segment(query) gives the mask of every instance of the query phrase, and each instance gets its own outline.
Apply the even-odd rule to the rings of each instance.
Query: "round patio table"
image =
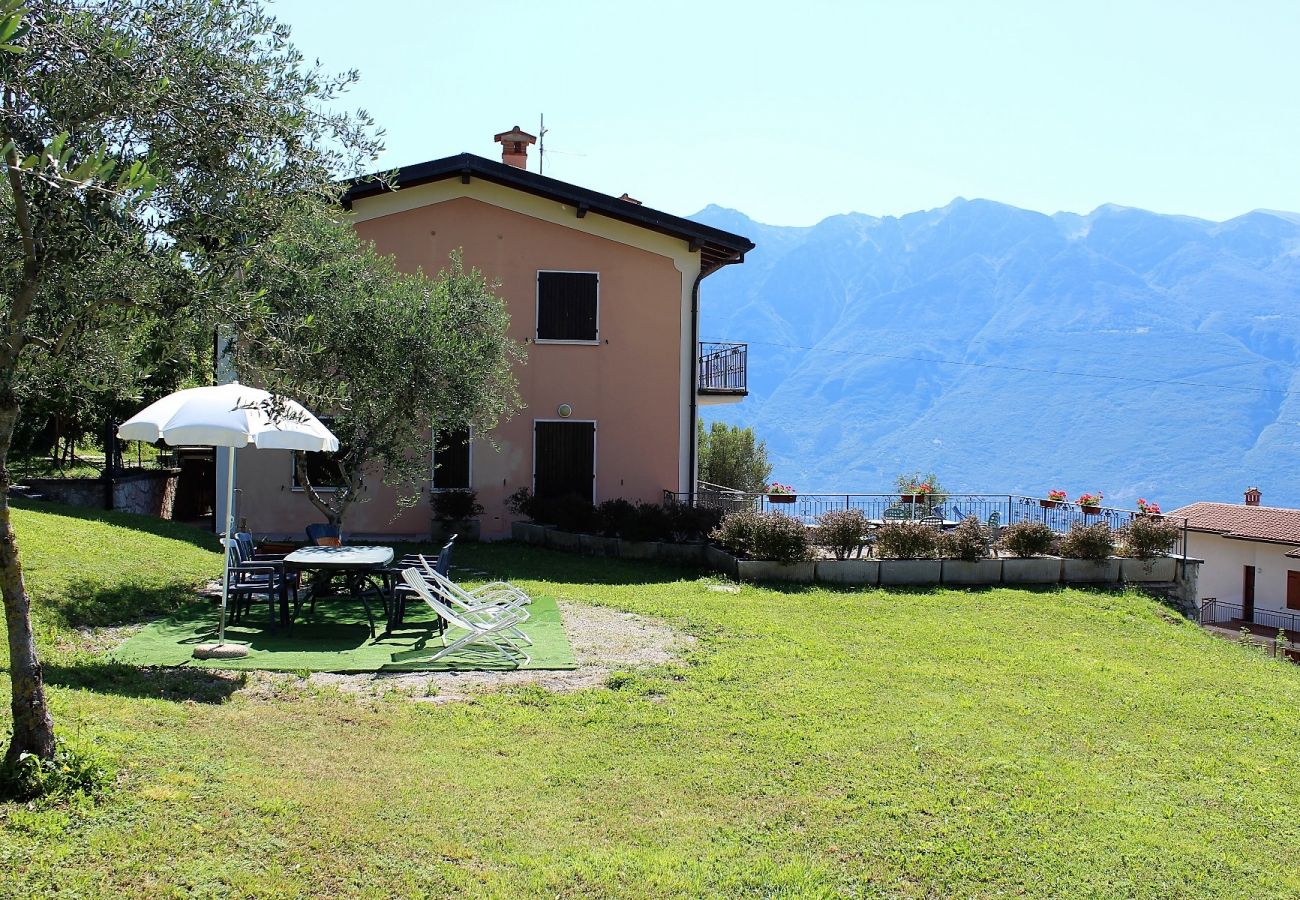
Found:
[[[307,546],[284,556],[285,564],[299,570],[318,572],[316,580],[322,580],[332,575],[343,575],[350,595],[361,601],[366,613],[372,639],[375,635],[374,618],[365,594],[367,585],[379,595],[387,612],[389,601],[382,585],[383,572],[392,562],[395,553],[391,547],[377,546]],[[282,602],[281,611],[282,624],[289,624],[288,602],[286,597]],[[313,584],[313,597],[316,588]]]

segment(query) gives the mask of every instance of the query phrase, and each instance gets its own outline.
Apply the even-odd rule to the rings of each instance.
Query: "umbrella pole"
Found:
[[[232,546],[234,519],[234,505],[235,447],[228,447],[227,483],[227,499],[225,537],[223,544],[224,552],[223,580],[218,643],[223,645],[228,600],[230,569],[230,557]]]

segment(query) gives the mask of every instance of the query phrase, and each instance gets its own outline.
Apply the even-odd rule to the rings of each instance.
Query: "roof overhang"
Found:
[[[701,253],[701,272],[705,275],[725,265],[744,262],[744,255],[756,246],[747,238],[634,203],[464,152],[458,155],[399,168],[393,171],[362,176],[350,181],[341,199],[345,208],[351,209],[356,201],[387,192],[458,177],[466,184],[477,178],[572,206],[578,219],[594,213],[684,240],[691,251]]]

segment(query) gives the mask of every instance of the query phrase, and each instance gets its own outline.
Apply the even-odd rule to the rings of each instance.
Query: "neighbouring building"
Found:
[[[359,233],[408,272],[443,269],[452,250],[463,249],[465,264],[482,270],[508,304],[512,337],[527,344],[527,362],[516,371],[525,408],[490,435],[441,435],[437,443],[448,448],[431,456],[429,490],[473,488],[485,510],[480,525],[486,538],[509,535],[508,495],[524,486],[542,497],[575,494],[592,499],[661,500],[665,491],[693,491],[696,464],[695,421],[699,404],[737,401],[746,395],[746,347],[742,344],[704,345],[698,340],[700,281],[723,266],[740,263],[754,244],[747,238],[652,209],[626,196],[610,196],[527,171],[528,148],[535,138],[517,128],[494,137],[502,146],[502,163],[467,153],[400,168],[388,185],[363,178],[343,198]],[[289,452],[240,450],[238,458],[239,515],[260,535],[296,536],[320,517],[296,485]],[[428,505],[400,509],[396,492],[374,479],[367,500],[351,508],[344,526],[351,535],[424,536],[431,530]]]
[[[1188,519],[1188,555],[1204,560],[1199,573],[1198,592],[1202,600],[1215,599],[1215,621],[1236,620],[1292,629],[1300,622],[1300,509],[1263,506],[1258,488],[1246,490],[1244,504],[1197,502],[1169,512],[1172,519]]]

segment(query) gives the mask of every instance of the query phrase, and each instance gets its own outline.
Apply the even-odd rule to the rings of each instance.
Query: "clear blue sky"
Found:
[[[688,215],[712,201],[774,224],[803,225],[846,210],[885,215],[944,205],[955,196],[988,198],[1043,211],[1087,211],[1107,202],[1223,220],[1255,208],[1300,210],[1300,114],[1300,4],[1293,0],[1077,2],[1034,0],[863,0],[859,2],[571,2],[564,0],[441,2],[414,0],[276,0],[271,10],[293,28],[295,44],[330,70],[359,69],[362,78],[346,105],[368,109],[387,132],[384,167],[469,151],[499,159],[491,134],[518,125],[535,133],[539,112],[547,114],[547,174],[616,195],[625,191],[659,209]]]

